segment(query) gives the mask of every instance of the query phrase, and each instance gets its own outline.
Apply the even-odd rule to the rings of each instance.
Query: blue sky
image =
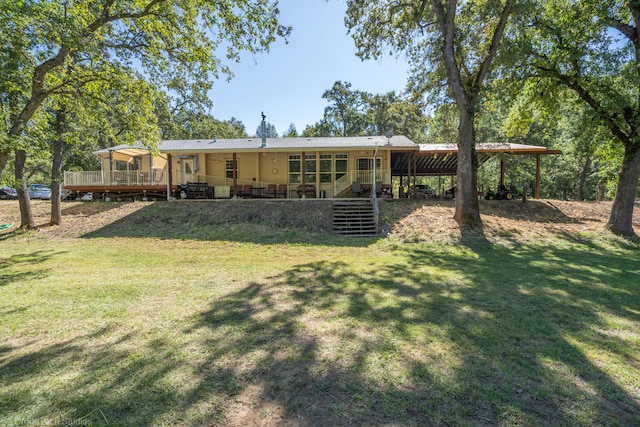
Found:
[[[230,65],[235,77],[228,83],[223,79],[216,81],[210,97],[214,105],[211,112],[218,120],[227,120],[234,117],[244,122],[249,135],[253,135],[261,120],[260,113],[264,111],[267,121],[274,125],[280,135],[287,130],[290,123],[294,123],[299,133],[322,118],[324,109],[327,104],[321,95],[339,80],[351,83],[353,88],[374,93],[383,93],[393,90],[400,92],[405,88],[408,67],[404,60],[389,57],[376,61],[362,61],[355,56],[355,46],[343,23],[346,7],[343,0],[280,0],[281,23],[294,27],[287,45],[281,40],[272,46],[269,53],[258,55],[243,55],[242,62]]]

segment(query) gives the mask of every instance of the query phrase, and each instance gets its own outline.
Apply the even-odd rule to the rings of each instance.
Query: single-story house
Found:
[[[392,197],[392,177],[408,177],[435,175],[454,175],[458,149],[455,144],[417,144],[403,136],[363,136],[338,138],[269,138],[170,140],[160,141],[156,154],[142,147],[116,146],[94,152],[101,160],[101,171],[65,172],[64,187],[78,194],[90,192],[104,196],[203,198],[256,197],[318,197],[339,198],[372,193],[373,188],[381,196]],[[560,152],[542,147],[500,143],[476,145],[480,164],[497,153],[537,155],[539,172],[539,156],[543,154],[556,154]]]

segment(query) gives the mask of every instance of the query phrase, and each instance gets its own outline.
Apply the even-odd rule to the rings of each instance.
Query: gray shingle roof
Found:
[[[415,149],[419,148],[414,142],[403,136],[394,136],[388,140],[385,136],[362,136],[364,137],[326,138],[268,138],[264,147],[260,138],[231,139],[183,140],[166,140],[160,142],[159,147],[160,152],[184,152],[241,151],[272,150],[272,151],[296,149],[301,150],[312,150],[316,151],[347,149],[372,149],[377,146],[381,149]]]

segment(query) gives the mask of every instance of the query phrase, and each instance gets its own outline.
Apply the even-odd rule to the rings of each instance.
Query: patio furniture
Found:
[[[266,191],[266,197],[277,197],[277,185],[275,184],[267,184]]]
[[[297,193],[299,198],[303,196],[308,197],[315,197],[316,195],[315,185],[310,184],[306,184],[304,185],[299,185],[297,189]]]
[[[251,192],[251,196],[254,197],[261,198],[266,197],[266,187],[252,187]]]
[[[288,196],[287,194],[288,192],[288,188],[287,184],[279,184],[277,190],[276,197],[278,197],[282,196],[285,198],[289,197]]]
[[[351,191],[352,193],[357,195],[359,197],[364,193],[364,189],[362,188],[362,184],[359,182],[353,182],[352,184]]]

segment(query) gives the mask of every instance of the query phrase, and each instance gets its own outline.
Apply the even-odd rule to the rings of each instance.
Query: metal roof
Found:
[[[392,153],[392,175],[399,176],[407,173],[408,168],[409,156],[412,155],[411,166],[412,174],[420,176],[436,176],[455,175],[457,170],[457,155],[458,149],[456,144],[420,144],[418,152],[408,153]],[[560,150],[553,150],[546,147],[507,143],[492,142],[494,143],[476,143],[476,149],[478,161],[480,165],[487,161],[493,156],[499,154],[522,155],[534,155],[561,154]]]
[[[141,145],[135,146],[134,147],[127,145],[120,145],[109,148],[100,150],[93,153],[99,155],[105,154],[106,155],[111,154],[111,159],[131,163],[134,158],[143,156],[148,154],[150,152]]]

